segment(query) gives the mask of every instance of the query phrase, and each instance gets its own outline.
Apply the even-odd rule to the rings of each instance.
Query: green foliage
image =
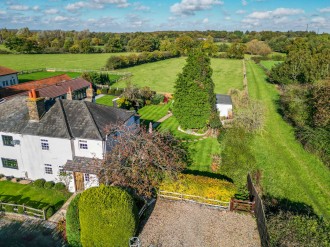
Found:
[[[329,247],[330,245],[330,223],[319,218],[314,216],[297,215],[287,212],[281,212],[278,214],[272,215],[268,217],[267,225],[270,238],[271,242],[271,246],[290,246],[313,247],[320,247],[318,246]]]
[[[54,207],[53,206],[49,206],[45,208],[46,212],[46,219],[49,219],[55,212]]]
[[[14,212],[14,206],[10,205],[6,205],[4,206],[5,212]],[[9,203],[13,203],[14,205],[14,202],[7,202]]]
[[[55,183],[52,181],[48,181],[44,183],[44,188],[47,189],[52,189],[54,187]]]
[[[154,95],[151,99],[151,103],[155,105],[157,105],[163,102],[164,100],[164,95],[162,94],[158,94]]]
[[[246,132],[243,128],[234,126],[226,131],[222,145],[222,153],[221,151],[222,163],[221,161],[219,172],[233,179],[234,183],[239,187],[243,187],[246,183],[246,177],[248,173],[254,169],[256,164],[256,160],[251,147],[252,139],[252,135]]]
[[[186,129],[193,128],[202,128],[207,125],[211,114],[215,107],[215,103],[214,84],[212,80],[212,70],[210,66],[210,59],[200,51],[195,51],[189,54],[186,65],[183,67],[183,72],[178,75],[175,87],[173,111],[174,116],[176,117],[182,127]]]
[[[70,202],[66,215],[66,234],[69,245],[73,247],[79,247],[83,245],[81,245],[80,232],[80,228],[79,211],[78,204],[81,194],[79,194]]]
[[[246,50],[246,46],[244,44],[238,43],[233,43],[228,49],[227,54],[228,58],[237,59],[243,59]]]
[[[17,209],[17,213],[22,214],[24,214],[24,210],[23,206],[18,206]]]
[[[62,191],[60,190],[65,190],[66,188],[65,184],[61,182],[58,182],[54,185],[54,189],[57,190]]]
[[[151,52],[158,49],[159,47],[159,40],[153,36],[149,35],[140,35],[135,38],[131,39],[128,43],[128,49],[129,51],[140,52]]]
[[[210,117],[209,124],[212,129],[220,129],[222,127],[222,123],[221,122],[218,114],[216,113],[218,112],[212,112]]]
[[[79,200],[79,215],[81,231],[81,242],[83,246],[127,246],[129,239],[135,235],[137,224],[137,211],[135,203],[131,195],[127,192],[117,187],[107,187],[103,185],[99,187],[91,188],[83,192]]]
[[[34,181],[33,184],[34,186],[39,188],[43,188],[46,181],[44,180],[46,179],[38,179]]]
[[[94,84],[99,84],[103,85],[110,84],[110,79],[108,74],[106,73],[89,72],[86,72],[82,73],[81,77],[90,82]]]

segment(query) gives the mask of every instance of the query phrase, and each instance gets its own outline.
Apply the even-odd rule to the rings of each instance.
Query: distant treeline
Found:
[[[4,29],[0,29],[0,44],[4,44],[8,48],[14,52],[19,53],[85,53],[118,52],[151,52],[156,50],[165,51],[177,51],[184,55],[190,47],[202,46],[209,53],[213,53],[226,50],[228,47],[225,43],[247,43],[253,40],[263,41],[269,45],[272,50],[279,52],[288,52],[287,48],[293,41],[296,37],[306,37],[317,36],[316,32],[283,32],[261,31],[262,32],[248,31],[244,32],[240,31],[166,31],[146,32],[124,33],[98,32],[90,32],[89,30],[77,31],[64,31],[60,30],[42,31],[33,31],[26,28],[15,30]],[[3,54],[8,51],[0,50]],[[208,42],[212,39],[213,43]],[[322,34],[328,36],[330,34]]]
[[[178,57],[180,53],[176,52],[172,52],[164,51],[165,52],[158,51],[155,51],[151,52],[144,52],[137,54],[132,54],[124,56],[111,56],[107,61],[106,68],[112,70],[112,69],[116,69],[130,67],[146,63],[154,62],[171,58]]]

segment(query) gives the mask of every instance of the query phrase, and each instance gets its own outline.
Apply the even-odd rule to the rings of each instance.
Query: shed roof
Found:
[[[217,104],[228,105],[232,105],[232,100],[230,95],[218,94],[216,94],[216,102]]]
[[[90,158],[74,156],[73,160],[68,160],[64,166],[63,169],[66,171],[80,172],[85,173],[98,175],[102,168],[102,160],[100,159]]]

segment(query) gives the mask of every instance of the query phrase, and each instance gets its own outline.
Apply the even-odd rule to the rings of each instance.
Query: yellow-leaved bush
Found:
[[[180,174],[176,181],[169,179],[165,179],[160,186],[159,190],[164,191],[173,192],[191,195],[203,197],[208,199],[212,199],[219,200],[224,202],[228,202],[234,196],[237,191],[236,187],[233,183],[223,180],[201,176],[189,174]]]

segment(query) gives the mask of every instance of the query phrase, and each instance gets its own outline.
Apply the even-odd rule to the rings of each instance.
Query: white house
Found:
[[[218,113],[219,111],[220,117],[231,118],[232,118],[232,107],[233,109],[231,97],[230,95],[216,94],[216,106]]]
[[[13,85],[18,84],[18,79],[17,74],[18,72],[9,68],[8,68],[1,66],[0,67],[0,88],[9,86]]]
[[[34,180],[42,178],[48,181],[53,181],[57,182],[64,178],[60,176],[66,169],[71,178],[68,185],[71,192],[83,190],[89,187],[98,185],[97,175],[99,167],[95,164],[104,158],[109,146],[110,139],[105,131],[106,126],[120,122],[124,122],[128,125],[139,124],[139,119],[133,112],[101,105],[86,101],[57,99],[51,103],[38,96],[38,91],[32,90],[28,96],[17,96],[0,103],[0,174]]]

